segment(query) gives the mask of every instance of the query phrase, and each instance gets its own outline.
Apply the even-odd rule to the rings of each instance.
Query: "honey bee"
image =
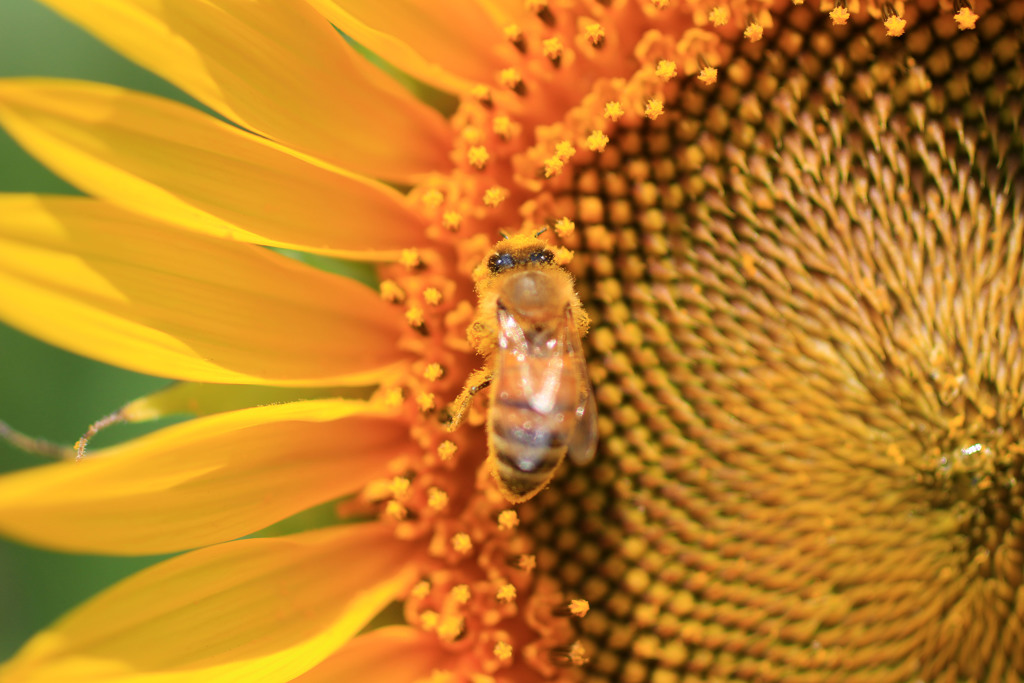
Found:
[[[485,366],[470,375],[463,390],[449,408],[449,432],[461,424],[477,391],[490,387],[490,400],[487,421],[489,466],[502,494],[512,503],[521,503],[533,497],[548,484],[566,455],[578,466],[592,461],[597,445],[596,406],[587,371],[581,337],[587,330],[590,321],[575,292],[572,277],[556,260],[553,252],[536,237],[516,236],[499,241],[477,272],[478,310],[468,335],[476,350],[487,358]]]

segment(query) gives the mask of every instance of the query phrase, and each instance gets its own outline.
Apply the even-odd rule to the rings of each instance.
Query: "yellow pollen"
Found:
[[[517,593],[515,586],[510,583],[506,583],[497,590],[496,597],[500,602],[509,603],[515,601]]]
[[[846,24],[850,17],[850,12],[845,6],[839,5],[832,9],[829,13],[829,15],[834,26],[841,26]]]
[[[387,301],[393,303],[400,303],[404,301],[406,296],[404,291],[397,283],[392,280],[383,280],[380,284],[380,290],[382,298]]]
[[[423,291],[423,300],[430,305],[435,306],[441,303],[443,297],[441,292],[435,287],[430,287]]]
[[[725,25],[729,20],[730,15],[728,7],[723,6],[715,6],[709,13],[708,18],[712,23],[714,25],[720,27]]]
[[[441,640],[448,642],[453,642],[462,634],[464,626],[464,621],[462,617],[454,616],[446,616],[441,621],[437,628],[437,633]]]
[[[513,654],[513,649],[511,645],[503,641],[499,641],[495,646],[493,651],[495,656],[502,661],[507,661],[511,659]]]
[[[971,30],[975,29],[976,23],[979,17],[971,8],[966,6],[959,9],[954,16],[954,19],[960,30]]]
[[[436,209],[444,202],[444,195],[440,190],[434,189],[425,191],[422,197],[423,204],[429,208]]]
[[[385,506],[385,515],[393,520],[400,521],[405,519],[408,513],[407,509],[400,502],[393,500],[389,500]]]
[[[492,207],[496,207],[506,199],[507,199],[510,193],[506,188],[499,186],[493,186],[485,191],[483,198],[483,203],[487,206]]]
[[[406,267],[411,269],[419,266],[421,263],[420,255],[418,250],[414,248],[409,248],[401,250],[401,255],[399,261],[399,263]]]
[[[402,388],[395,387],[386,391],[383,398],[383,402],[386,407],[396,408],[402,405],[404,398]]]
[[[522,30],[517,24],[512,24],[504,27],[504,34],[507,39],[514,44],[518,45],[522,43],[524,35]]]
[[[520,72],[513,67],[509,67],[500,71],[498,77],[499,83],[509,89],[514,90],[522,86],[522,78]]]
[[[492,96],[490,88],[482,84],[479,84],[472,87],[470,91],[471,96],[486,107],[491,107],[493,104]]]
[[[436,398],[434,394],[429,392],[425,392],[417,395],[416,402],[421,411],[425,413],[432,411],[436,406]]]
[[[748,39],[751,42],[758,42],[763,36],[764,29],[758,22],[754,21],[747,25],[744,31],[744,37]]]
[[[603,26],[597,23],[590,23],[584,27],[583,32],[585,38],[595,47],[600,47],[604,42],[606,34]]]
[[[435,511],[440,511],[446,508],[449,501],[448,494],[444,491],[436,487],[431,487],[428,492],[428,506]]]
[[[536,568],[536,556],[531,554],[525,554],[519,557],[518,566],[522,571],[531,572]]]
[[[677,66],[675,62],[668,60],[660,60],[656,66],[655,73],[660,79],[667,82],[677,75]]]
[[[717,81],[718,73],[717,68],[709,66],[705,66],[700,71],[697,77],[700,81],[706,85],[712,85]]]
[[[518,515],[515,510],[505,510],[498,514],[498,525],[501,530],[510,530],[516,528],[519,523]]]
[[[429,595],[431,587],[429,582],[422,580],[417,583],[410,591],[411,596],[418,599],[424,599]]]
[[[424,313],[423,309],[417,306],[410,306],[405,313],[405,317],[410,326],[419,328],[424,325]]]
[[[442,218],[442,225],[450,231],[455,232],[460,228],[462,219],[461,214],[455,211],[446,211]]]
[[[454,601],[460,604],[467,604],[471,597],[471,592],[469,586],[465,584],[460,584],[453,587],[450,592],[450,595]]]
[[[391,493],[394,498],[399,499],[404,497],[408,493],[411,483],[409,479],[405,477],[396,476],[391,480],[390,485]]]
[[[440,615],[436,612],[432,610],[426,610],[420,614],[420,625],[423,630],[428,631],[433,631],[437,628],[440,621]]]
[[[502,115],[495,117],[492,123],[492,129],[496,135],[503,139],[507,140],[512,136],[513,130],[511,119],[507,116]]]
[[[652,99],[648,101],[644,111],[644,115],[651,120],[655,120],[661,116],[664,112],[664,102],[659,99]]]
[[[427,365],[423,373],[423,377],[429,381],[436,381],[444,376],[444,370],[440,363],[435,362]]]
[[[564,50],[564,46],[558,37],[542,40],[542,50],[544,55],[551,60],[558,60],[562,55]]]
[[[558,246],[553,249],[555,257],[555,263],[559,265],[564,266],[571,262],[573,259],[574,252],[562,246]]]
[[[470,165],[480,170],[481,170],[487,166],[490,156],[485,146],[472,146],[467,152],[467,159]]]
[[[580,641],[575,641],[570,648],[569,655],[569,659],[572,664],[576,666],[582,666],[588,662],[589,658],[584,647]]]
[[[605,103],[604,112],[604,117],[614,122],[618,120],[626,113],[620,103],[616,101]]]
[[[590,610],[589,602],[583,599],[575,599],[570,601],[569,606],[569,610],[572,615],[579,618],[584,617]]]
[[[576,149],[569,140],[562,140],[556,144],[556,151],[555,153],[558,158],[565,160],[569,159],[576,154]]]
[[[455,443],[449,440],[446,440],[438,445],[437,452],[440,459],[444,462],[451,460],[457,450],[457,447]]]
[[[466,554],[472,550],[473,545],[470,536],[464,532],[460,532],[453,535],[451,539],[451,544],[454,550],[462,554]]]
[[[553,228],[559,237],[564,237],[567,235],[572,233],[575,229],[575,223],[567,217],[563,217],[555,221]]]
[[[887,36],[894,37],[898,37],[903,35],[907,21],[898,15],[892,15],[883,22],[887,30]]]
[[[596,152],[603,152],[606,148],[610,138],[602,132],[595,129],[587,138],[586,143],[589,150]]]
[[[559,174],[564,168],[565,162],[561,159],[557,157],[552,157],[545,159],[544,168],[545,177],[549,178]]]

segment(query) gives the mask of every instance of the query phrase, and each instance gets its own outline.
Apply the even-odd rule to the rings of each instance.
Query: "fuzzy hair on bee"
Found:
[[[552,249],[537,237],[517,235],[498,242],[475,273],[478,307],[467,335],[477,352],[486,358],[484,366],[470,375],[460,395],[449,405],[449,431],[461,425],[477,392],[489,388],[489,404],[487,416],[488,463],[500,491],[510,503],[524,503],[546,487],[567,455],[574,464],[583,465],[594,459],[597,443],[596,408],[581,340],[589,328],[589,319],[577,296],[572,278]]]

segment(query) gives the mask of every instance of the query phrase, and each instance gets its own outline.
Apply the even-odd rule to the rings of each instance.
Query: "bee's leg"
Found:
[[[476,393],[490,385],[492,377],[492,371],[488,368],[483,368],[472,373],[469,377],[461,393],[445,410],[442,420],[448,431],[453,431],[460,425],[467,414],[472,401]]]

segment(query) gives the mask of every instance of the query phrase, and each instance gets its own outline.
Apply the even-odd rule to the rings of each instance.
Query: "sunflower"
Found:
[[[26,150],[88,196],[0,195],[0,318],[38,338],[113,365],[181,381],[98,422],[139,422],[187,412],[193,419],[71,461],[0,478],[0,532],[24,542],[77,553],[175,556],[104,591],[31,639],[0,671],[3,681],[609,681],[1016,681],[1024,679],[1024,141],[1024,3],[699,0],[295,0],[42,0],[51,8],[182,90],[213,113],[100,83],[31,78],[0,81],[0,123]],[[486,402],[477,401],[463,427],[448,434],[443,411],[479,363],[466,336],[476,311],[472,275],[501,234],[542,234],[572,271],[592,326],[585,342],[598,408],[599,453],[590,466],[566,466],[534,500],[510,507],[484,467]],[[402,72],[458,99],[451,115],[442,115],[355,52],[350,40]],[[330,502],[338,522],[296,534],[251,537],[277,521]],[[375,263],[376,288],[315,267],[293,254]],[[397,603],[403,616],[387,625],[379,616]]]

